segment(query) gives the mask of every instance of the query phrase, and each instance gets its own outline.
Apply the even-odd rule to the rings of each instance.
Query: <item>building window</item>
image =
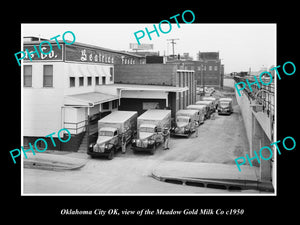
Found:
[[[70,87],[75,87],[75,77],[69,77]]]
[[[84,77],[79,77],[79,86],[84,86]]]
[[[109,108],[109,102],[104,102],[106,103],[102,103],[102,109],[104,110],[108,110]]]
[[[106,84],[106,77],[102,77],[102,85],[105,84]]]
[[[44,65],[43,68],[43,87],[53,87],[53,65]]]
[[[88,81],[87,79],[87,85],[90,86],[92,85],[92,77],[87,77]]]
[[[214,70],[217,71],[218,70],[218,66],[214,66]]]
[[[24,87],[32,87],[32,65],[24,65],[23,67],[24,71],[23,70],[24,74]]]
[[[209,66],[209,71],[212,71],[212,66]]]
[[[99,77],[95,77],[95,85],[99,85]]]
[[[110,73],[111,77],[110,75],[110,81],[113,81],[113,75],[114,77],[113,71],[113,67],[110,67]]]

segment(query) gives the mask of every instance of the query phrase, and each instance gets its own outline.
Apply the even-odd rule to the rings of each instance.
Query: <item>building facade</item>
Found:
[[[203,63],[203,86],[217,85],[221,87],[222,89],[223,85],[224,69],[224,64],[222,67],[221,62],[221,61],[219,57],[219,52],[199,52],[198,56],[198,60],[202,61]]]
[[[57,131],[63,128],[67,128],[73,136],[67,146],[56,140],[57,145],[53,146],[49,137],[48,145],[48,149],[77,150],[85,133],[89,135],[97,131],[97,120],[114,110],[118,109],[119,96],[115,95],[111,95],[103,92],[101,87],[114,83],[115,77],[114,65],[119,64],[136,64],[145,63],[144,57],[80,43],[74,43],[71,45],[67,45],[63,42],[56,43],[51,41],[52,47],[52,51],[47,55],[41,54],[39,58],[35,55],[31,54],[31,62],[27,54],[22,63],[22,83],[23,81],[22,96],[23,146],[28,146],[28,142],[32,143],[39,138],[44,138],[55,131],[54,140],[57,139]],[[30,52],[34,51],[34,45],[38,46],[40,41],[23,41],[23,48]],[[45,53],[51,49],[43,49]]]
[[[185,56],[181,57],[181,56],[174,59],[169,57],[167,62],[165,63],[170,64],[177,64],[178,68],[178,69],[189,70],[194,70],[195,78],[197,82],[197,85],[202,86],[218,86],[222,88],[223,87],[224,69],[224,65],[221,64],[221,60],[219,58],[219,53],[217,52],[203,52],[198,54],[198,58],[197,60],[193,60],[189,57]]]
[[[177,65],[169,64],[150,64],[128,65],[115,65],[115,83],[119,84],[128,85],[128,84],[142,87],[144,85],[148,85],[147,91],[141,89],[139,93],[133,92],[130,95],[128,91],[126,96],[123,92],[120,107],[122,110],[136,108],[139,114],[150,108],[158,108],[162,109],[166,108],[170,108],[172,112],[172,117],[174,117],[176,112],[177,111],[186,107],[187,105],[194,104],[196,99],[196,82],[194,72],[193,70],[181,70],[177,68]],[[154,92],[149,90],[152,86],[152,89],[157,91],[154,96]]]

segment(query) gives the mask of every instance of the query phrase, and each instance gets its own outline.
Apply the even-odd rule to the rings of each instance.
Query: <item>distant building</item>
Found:
[[[198,60],[202,61],[203,63],[203,82],[205,86],[210,85],[218,85],[223,88],[224,67],[224,64],[222,67],[221,62],[219,58],[219,52],[199,52],[198,55]]]

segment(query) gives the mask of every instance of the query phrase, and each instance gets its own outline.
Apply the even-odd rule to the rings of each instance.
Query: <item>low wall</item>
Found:
[[[247,96],[243,93],[239,96],[235,87],[235,93],[237,102],[240,107],[241,113],[242,113],[243,121],[245,127],[249,145],[250,151],[250,155],[252,156],[252,134],[252,111],[250,106],[250,102]]]

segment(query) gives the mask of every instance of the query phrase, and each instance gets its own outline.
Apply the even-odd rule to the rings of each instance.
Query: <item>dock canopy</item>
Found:
[[[137,91],[155,91],[172,92],[183,92],[189,90],[189,88],[187,87],[178,87],[170,86],[152,85],[147,85],[129,84],[113,84],[116,88],[120,90]]]
[[[95,105],[111,101],[118,99],[118,96],[111,95],[98,92],[89,92],[87,93],[71,95],[68,95],[64,97],[64,105],[67,106],[90,107],[92,107]]]

